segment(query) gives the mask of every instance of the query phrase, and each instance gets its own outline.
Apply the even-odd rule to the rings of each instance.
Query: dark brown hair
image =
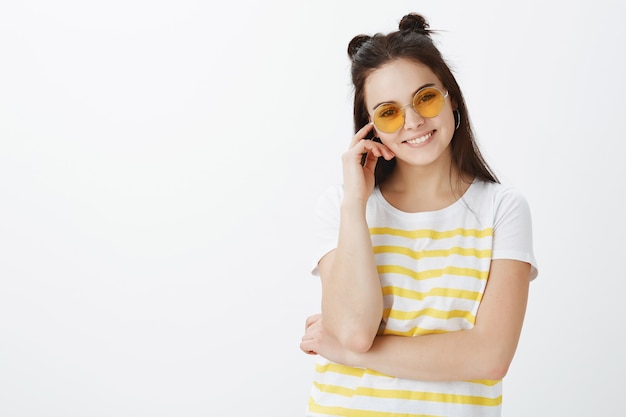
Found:
[[[460,117],[460,126],[455,130],[450,146],[451,146],[453,163],[458,167],[461,178],[475,178],[491,182],[500,182],[484,159],[475,140],[465,102],[460,88],[451,70],[432,40],[429,25],[422,15],[411,13],[402,18],[399,24],[399,30],[387,34],[357,35],[349,43],[347,52],[351,60],[351,73],[354,90],[354,125],[355,133],[369,122],[364,95],[365,82],[372,72],[390,62],[399,59],[406,59],[428,66],[448,90],[450,99],[456,104]],[[382,183],[395,168],[395,158],[390,161],[379,158],[375,174],[377,184]]]

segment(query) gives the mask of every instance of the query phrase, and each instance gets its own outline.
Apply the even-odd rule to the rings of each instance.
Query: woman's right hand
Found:
[[[342,159],[343,165],[344,187],[344,200],[358,202],[364,205],[375,187],[375,180],[374,173],[378,158],[381,157],[390,160],[395,157],[394,153],[383,144],[375,141],[366,139],[366,135],[373,128],[373,124],[368,123],[356,133],[351,142],[349,150],[343,154]],[[365,160],[363,164],[363,157]]]

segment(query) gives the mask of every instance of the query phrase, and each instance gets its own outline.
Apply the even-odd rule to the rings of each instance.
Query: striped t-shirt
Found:
[[[537,269],[532,246],[531,216],[527,201],[516,189],[499,184],[475,181],[461,198],[452,205],[438,211],[415,213],[403,212],[390,205],[376,187],[367,203],[366,214],[384,299],[384,309],[379,334],[400,335],[409,337],[469,329],[473,327],[476,315],[486,285],[491,259],[515,259],[532,264],[530,280],[536,277]],[[415,416],[494,417],[501,415],[502,380],[487,380],[440,382],[409,380],[382,374],[373,370],[343,366],[318,356],[306,416],[403,417]],[[317,250],[314,263],[337,246],[342,186],[327,189],[318,206]],[[319,273],[315,266],[313,274]]]

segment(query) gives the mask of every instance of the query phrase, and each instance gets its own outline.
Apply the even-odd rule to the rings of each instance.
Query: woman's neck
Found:
[[[394,170],[386,180],[382,183],[380,188],[383,195],[388,202],[400,210],[407,212],[420,212],[440,210],[452,204],[463,195],[471,183],[473,179],[463,180],[456,166],[450,160],[442,161],[425,166],[414,166],[397,161]]]

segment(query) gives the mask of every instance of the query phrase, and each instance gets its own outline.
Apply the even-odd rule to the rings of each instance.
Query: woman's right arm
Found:
[[[322,283],[322,315],[326,328],[346,349],[357,352],[364,352],[370,349],[379,327],[383,310],[383,298],[365,212],[366,203],[374,187],[374,170],[378,157],[389,159],[394,157],[393,153],[382,144],[369,140],[363,140],[372,125],[366,125],[354,137],[349,150],[343,155],[344,195],[340,210],[340,222],[337,248],[324,256],[318,264]],[[365,163],[361,165],[361,160],[364,154],[368,154]]]

